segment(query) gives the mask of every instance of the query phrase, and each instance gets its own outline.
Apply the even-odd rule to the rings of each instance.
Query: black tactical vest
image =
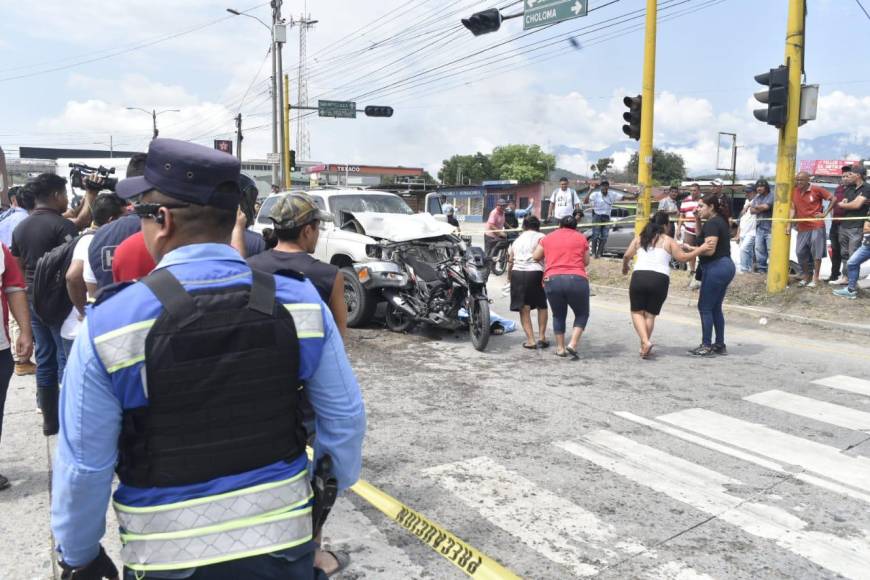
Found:
[[[160,301],[164,309],[147,336],[143,380],[148,406],[125,410],[119,444],[118,476],[123,483],[136,487],[168,487],[198,483],[259,468],[279,461],[296,459],[305,451],[305,434],[299,406],[299,342],[292,317],[276,299],[274,276],[253,270],[253,286],[201,290],[190,294],[167,269],[159,269],[143,280]]]

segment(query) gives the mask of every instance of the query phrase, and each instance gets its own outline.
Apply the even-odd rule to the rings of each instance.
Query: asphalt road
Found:
[[[577,362],[521,348],[521,332],[493,338],[486,353],[475,352],[466,336],[424,330],[401,336],[376,327],[352,331],[348,347],[365,394],[369,420],[362,477],[434,521],[522,577],[556,579],[577,577],[624,578],[869,578],[870,574],[870,359],[866,337],[850,337],[799,326],[759,326],[756,320],[729,320],[727,357],[697,360],[685,352],[699,343],[698,315],[688,303],[669,303],[656,328],[656,359],[642,362],[623,297],[594,296],[592,314]],[[45,443],[38,430],[38,416],[32,412],[32,378],[14,379],[0,451],[0,469],[15,485],[0,494],[0,578],[51,578]],[[326,528],[327,545],[352,552],[354,564],[342,579],[462,578],[457,568],[351,492],[340,500]],[[495,312],[511,317],[496,281],[492,285]]]

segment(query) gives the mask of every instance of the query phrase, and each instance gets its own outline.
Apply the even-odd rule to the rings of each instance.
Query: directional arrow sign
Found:
[[[535,28],[578,17],[586,16],[588,12],[588,0],[526,0],[523,13],[524,30]]]

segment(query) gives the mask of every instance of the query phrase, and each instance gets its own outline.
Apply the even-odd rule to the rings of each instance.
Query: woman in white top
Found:
[[[667,213],[660,211],[653,216],[639,236],[635,237],[623,257],[623,274],[628,274],[631,260],[637,256],[629,288],[632,321],[641,343],[640,356],[647,359],[653,348],[651,340],[656,318],[660,313],[668,294],[670,266],[672,258],[682,262],[687,262],[699,256],[706,246],[694,248],[687,252],[674,239],[667,235],[670,220]]]
[[[540,231],[540,220],[534,216],[527,216],[523,222],[523,232],[509,248],[507,273],[511,297],[511,310],[520,313],[521,324],[527,338],[522,347],[528,349],[545,348],[550,345],[546,338],[546,330],[548,319],[548,309],[547,300],[543,285],[544,263],[533,258],[533,253],[545,236]],[[536,343],[531,317],[531,309],[538,310],[538,339]]]

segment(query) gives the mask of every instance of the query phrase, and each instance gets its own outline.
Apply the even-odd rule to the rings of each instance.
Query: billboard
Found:
[[[233,153],[233,140],[222,140],[214,139],[214,149],[221,151],[230,155],[234,154]]]
[[[850,165],[855,162],[851,160],[801,160],[799,171],[808,173],[817,176],[842,176],[841,168],[846,165]]]

